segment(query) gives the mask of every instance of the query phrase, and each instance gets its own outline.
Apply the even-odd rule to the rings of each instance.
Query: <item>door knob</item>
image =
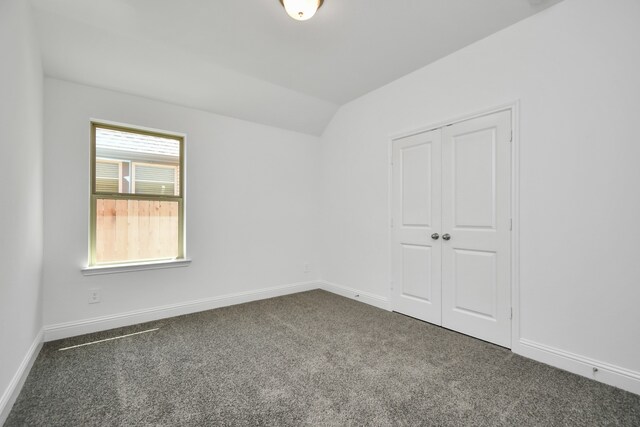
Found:
[[[447,241],[451,239],[451,236],[448,234],[444,234],[442,237],[443,239]]]
[[[435,233],[431,235],[431,238],[434,240],[438,240],[440,236],[439,235],[438,233]]]

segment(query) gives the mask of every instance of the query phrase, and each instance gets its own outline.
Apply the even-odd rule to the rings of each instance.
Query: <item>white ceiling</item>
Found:
[[[339,106],[550,6],[561,0],[327,0],[312,20],[304,22],[294,21],[286,15],[278,0],[32,0],[41,41],[45,73],[53,77],[134,94],[293,130],[319,135]]]

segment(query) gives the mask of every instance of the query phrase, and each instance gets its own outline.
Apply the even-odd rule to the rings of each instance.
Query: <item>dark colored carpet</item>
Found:
[[[598,426],[613,425],[640,426],[640,397],[521,357],[507,350],[394,313],[390,313],[322,291],[313,291],[240,305],[45,344],[8,419],[5,426],[280,425],[306,425],[561,426]],[[158,331],[64,351],[59,348],[146,329],[160,327]]]

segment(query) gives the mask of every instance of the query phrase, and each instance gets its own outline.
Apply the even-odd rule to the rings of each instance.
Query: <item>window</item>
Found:
[[[153,261],[184,259],[184,202],[183,198],[184,148],[184,137],[92,122],[91,127],[91,150],[90,267],[114,264],[141,263]]]

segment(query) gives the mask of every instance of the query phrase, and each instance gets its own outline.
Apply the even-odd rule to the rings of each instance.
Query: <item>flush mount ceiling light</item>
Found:
[[[292,18],[296,20],[303,21],[307,20],[314,16],[316,12],[322,5],[324,0],[279,0],[285,9],[288,15]]]

